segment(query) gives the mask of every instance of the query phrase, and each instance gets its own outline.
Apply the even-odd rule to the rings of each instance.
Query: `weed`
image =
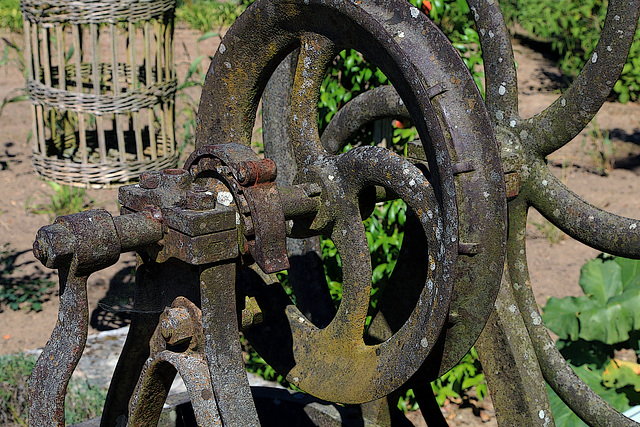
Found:
[[[13,32],[22,32],[23,28],[23,19],[20,7],[20,0],[2,0],[0,3],[0,28],[6,28]]]
[[[247,1],[231,0],[227,2],[208,1],[186,2],[176,8],[176,19],[186,22],[190,28],[204,32],[221,28],[225,26],[230,26],[247,7]]]
[[[530,222],[534,227],[540,231],[544,238],[546,238],[551,244],[555,244],[559,243],[567,238],[568,236],[545,218],[543,218],[539,221],[532,221]]]
[[[35,364],[36,358],[32,356],[31,357],[20,354],[0,356],[0,424],[4,425],[15,424],[26,426],[28,407],[27,409],[28,395],[27,380]]]
[[[65,402],[65,420],[67,424],[73,424],[94,418],[100,415],[106,399],[106,391],[85,381],[79,380],[72,380],[69,387]]]
[[[502,0],[500,3],[507,21],[511,23],[518,22],[526,31],[535,36],[549,42],[551,50],[559,55],[558,64],[559,68],[570,77],[576,77],[586,62],[592,59],[592,53],[599,39],[604,21],[607,7],[607,0],[568,0],[564,1],[548,0]],[[620,77],[613,89],[620,102],[624,103],[637,100],[640,96],[640,31],[636,31],[630,51]]]
[[[0,425],[15,425],[26,426],[28,410],[28,380],[36,361],[36,357],[22,354],[0,355]],[[81,380],[71,379],[66,398],[65,418],[68,425],[96,417],[100,412],[106,398],[106,392]]]
[[[37,311],[42,310],[42,303],[50,298],[49,296],[55,283],[45,279],[26,276],[16,276],[14,272],[17,272],[16,263],[17,257],[25,252],[17,252],[11,249],[7,243],[0,251],[0,304],[6,304],[13,310],[23,309]]]
[[[46,182],[54,190],[54,194],[50,196],[50,202],[45,204],[29,205],[28,199],[26,208],[30,213],[39,214],[48,214],[53,219],[58,216],[66,215],[74,213],[80,212],[91,207],[93,203],[93,199],[87,197],[84,189],[61,184],[54,182]]]
[[[26,67],[22,51],[18,45],[7,38],[3,37],[4,47],[3,53],[0,59],[0,67],[5,66],[12,66],[16,68],[24,75],[26,81]],[[26,87],[17,88],[10,91],[5,97],[0,104],[0,116],[7,105],[18,102],[28,100],[27,90]],[[2,10],[2,6],[0,6],[0,14]]]
[[[615,157],[615,150],[611,139],[609,130],[601,130],[595,118],[591,123],[591,128],[583,140],[582,147],[586,154],[588,154],[593,162],[597,172],[605,177],[614,167]]]

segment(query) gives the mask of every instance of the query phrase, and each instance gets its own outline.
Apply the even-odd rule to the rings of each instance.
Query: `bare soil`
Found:
[[[565,147],[550,157],[551,163],[566,166],[551,168],[572,190],[594,205],[618,214],[636,218],[640,216],[640,178],[640,105],[634,102],[624,105],[607,102],[595,120],[602,131],[608,131],[616,153],[611,157],[613,168],[604,176],[593,173],[597,166],[593,153],[594,140],[585,131]],[[38,177],[31,164],[31,149],[28,137],[31,126],[31,115],[28,101],[8,105],[0,119],[0,245],[7,244],[18,253],[16,274],[35,279],[56,279],[32,255],[31,246],[38,229],[52,221],[47,216],[30,213],[25,206],[47,201],[53,191]],[[527,249],[532,281],[538,303],[543,307],[547,298],[582,294],[578,284],[580,268],[587,260],[596,256],[598,252],[558,233],[552,241],[547,237],[549,230],[541,216],[534,212],[530,219]],[[565,86],[565,80],[546,53],[516,40],[515,50],[520,86],[520,108],[523,117],[529,117],[550,105]],[[90,277],[88,289],[91,309],[91,333],[127,324],[127,313],[114,313],[112,307],[127,306],[132,284],[132,271],[135,265],[134,255],[125,254],[117,264]],[[44,346],[57,319],[57,296],[53,293],[40,312],[14,311],[5,306],[0,307],[0,355]],[[212,55],[219,41],[216,37],[197,44],[198,33],[182,29],[177,31],[175,47],[176,59],[179,75],[184,76],[189,64],[201,53]],[[25,84],[19,69],[6,66],[0,68],[0,100],[16,88],[23,88]],[[93,207],[106,209],[114,215],[118,213],[116,189],[87,190],[88,196],[94,200]],[[486,415],[491,409],[488,403],[486,409],[469,411],[465,420],[464,411],[455,411],[450,417],[451,425],[472,425],[488,420],[495,423],[495,418]],[[20,44],[21,36],[4,35]],[[473,411],[481,415],[485,411],[485,417],[474,416]],[[197,90],[191,96],[198,99]]]

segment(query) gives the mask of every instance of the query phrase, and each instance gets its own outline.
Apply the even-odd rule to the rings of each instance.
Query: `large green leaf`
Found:
[[[547,327],[563,339],[578,340],[580,329],[580,324],[578,318],[581,311],[596,306],[594,302],[583,296],[579,297],[549,298],[544,309],[543,319]]]
[[[609,300],[607,304],[603,306],[596,306],[581,312],[578,317],[580,324],[580,330],[579,337],[588,341],[601,341],[607,344],[614,344],[623,342],[629,339],[629,332],[633,329],[634,317],[633,313],[616,301]]]
[[[616,257],[612,259],[621,267],[621,280],[624,292],[634,289],[640,289],[640,260],[634,260],[620,257]]]
[[[620,265],[612,260],[603,260],[599,258],[588,261],[581,269],[581,275],[579,281],[580,285],[587,296],[601,304],[605,304],[613,296],[622,294],[623,290]]]
[[[621,258],[612,257],[608,258],[597,258],[586,263],[581,270],[580,284],[586,296],[560,298],[550,298],[544,310],[543,318],[548,327],[561,338],[574,341],[579,338],[589,341],[599,341],[606,344],[617,344],[628,340],[630,332],[640,328],[640,262]]]

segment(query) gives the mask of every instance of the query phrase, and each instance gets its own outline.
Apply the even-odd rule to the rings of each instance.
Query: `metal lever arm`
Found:
[[[162,239],[162,228],[159,218],[150,211],[114,218],[105,210],[94,210],[57,218],[53,224],[40,229],[33,246],[34,254],[47,267],[59,269],[60,301],[58,320],[51,337],[47,343],[32,372],[30,382],[29,424],[33,426],[64,426],[64,402],[67,385],[84,349],[88,331],[87,279],[90,274],[115,263],[121,252],[131,250],[138,246],[152,243]]]

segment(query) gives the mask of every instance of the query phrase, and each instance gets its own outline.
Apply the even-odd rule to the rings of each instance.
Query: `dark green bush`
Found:
[[[559,56],[558,65],[563,72],[569,77],[575,77],[590,58],[599,38],[606,14],[607,0],[544,0],[540,1],[524,0],[500,0],[507,21],[512,24],[517,22],[521,26],[533,37],[548,42],[552,50]],[[635,38],[621,76],[615,86],[614,91],[620,102],[635,101],[640,97],[640,31],[636,31]]]

